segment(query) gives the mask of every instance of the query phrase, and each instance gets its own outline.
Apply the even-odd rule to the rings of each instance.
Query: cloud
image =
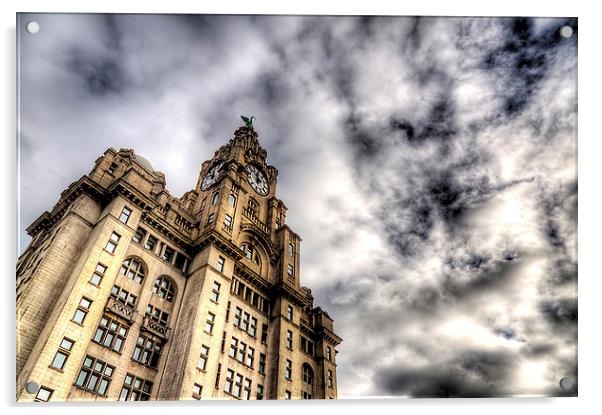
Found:
[[[23,229],[44,210],[49,209],[69,182],[88,172],[94,160],[109,146],[133,148],[166,174],[168,189],[177,197],[194,186],[201,162],[212,157],[214,150],[232,136],[240,114],[252,114],[270,162],[279,169],[278,195],[289,207],[287,223],[303,237],[301,282],[311,288],[317,302],[334,317],[336,331],[344,338],[338,357],[339,395],[462,396],[560,395],[559,378],[576,374],[577,265],[576,80],[577,19],[488,18],[280,16],[46,15],[35,15],[41,26],[40,36],[21,36],[21,245],[28,241]],[[565,25],[573,27],[573,38],[561,38],[558,30]]]

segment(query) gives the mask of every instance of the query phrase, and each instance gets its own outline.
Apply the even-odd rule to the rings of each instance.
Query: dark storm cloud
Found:
[[[53,203],[68,183],[85,173],[106,147],[132,147],[166,175],[168,189],[177,197],[194,186],[199,165],[232,135],[241,114],[252,115],[271,164],[278,168],[278,195],[288,205],[287,223],[303,237],[302,281],[335,320],[335,329],[344,339],[337,357],[339,396],[392,395],[428,397],[560,395],[559,376],[576,376],[577,273],[576,80],[577,20],[558,18],[489,18],[277,16],[46,15],[36,16],[44,36],[22,36],[21,112],[21,243],[28,241],[22,230]],[[574,30],[571,39],[558,34],[565,24]]]

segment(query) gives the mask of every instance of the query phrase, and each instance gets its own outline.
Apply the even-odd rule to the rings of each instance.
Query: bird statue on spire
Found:
[[[254,118],[256,117],[252,116],[249,118],[241,115],[241,119],[245,122],[245,126],[250,129],[253,130],[254,130],[253,123],[252,123]]]

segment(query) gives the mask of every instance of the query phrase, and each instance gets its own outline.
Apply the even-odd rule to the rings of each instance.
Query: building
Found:
[[[252,127],[240,127],[229,142],[215,152],[213,159],[203,162],[196,187],[177,199],[166,190],[164,174],[154,171],[149,162],[129,149],[109,149],[97,160],[91,172],[64,189],[52,211],[43,213],[27,230],[33,240],[17,262],[17,401],[90,400],[283,399],[337,399],[336,346],[342,341],[333,331],[333,321],[321,307],[314,307],[311,291],[300,284],[300,237],[286,225],[286,205],[275,196],[277,169],[265,163],[267,155]]]

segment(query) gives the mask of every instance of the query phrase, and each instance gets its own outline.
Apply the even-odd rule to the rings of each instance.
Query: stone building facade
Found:
[[[336,348],[341,340],[333,331],[333,321],[322,308],[314,306],[311,291],[300,283],[300,238],[286,223],[287,206],[275,196],[278,169],[265,163],[267,155],[252,127],[240,127],[229,142],[218,149],[211,160],[203,162],[195,189],[176,199],[165,188],[165,175],[154,170],[149,162],[129,149],[108,149],[95,163],[93,170],[63,190],[56,205],[30,225],[31,243],[17,262],[17,401],[108,400],[269,399],[337,399]],[[39,386],[33,391],[25,386],[33,382]]]

